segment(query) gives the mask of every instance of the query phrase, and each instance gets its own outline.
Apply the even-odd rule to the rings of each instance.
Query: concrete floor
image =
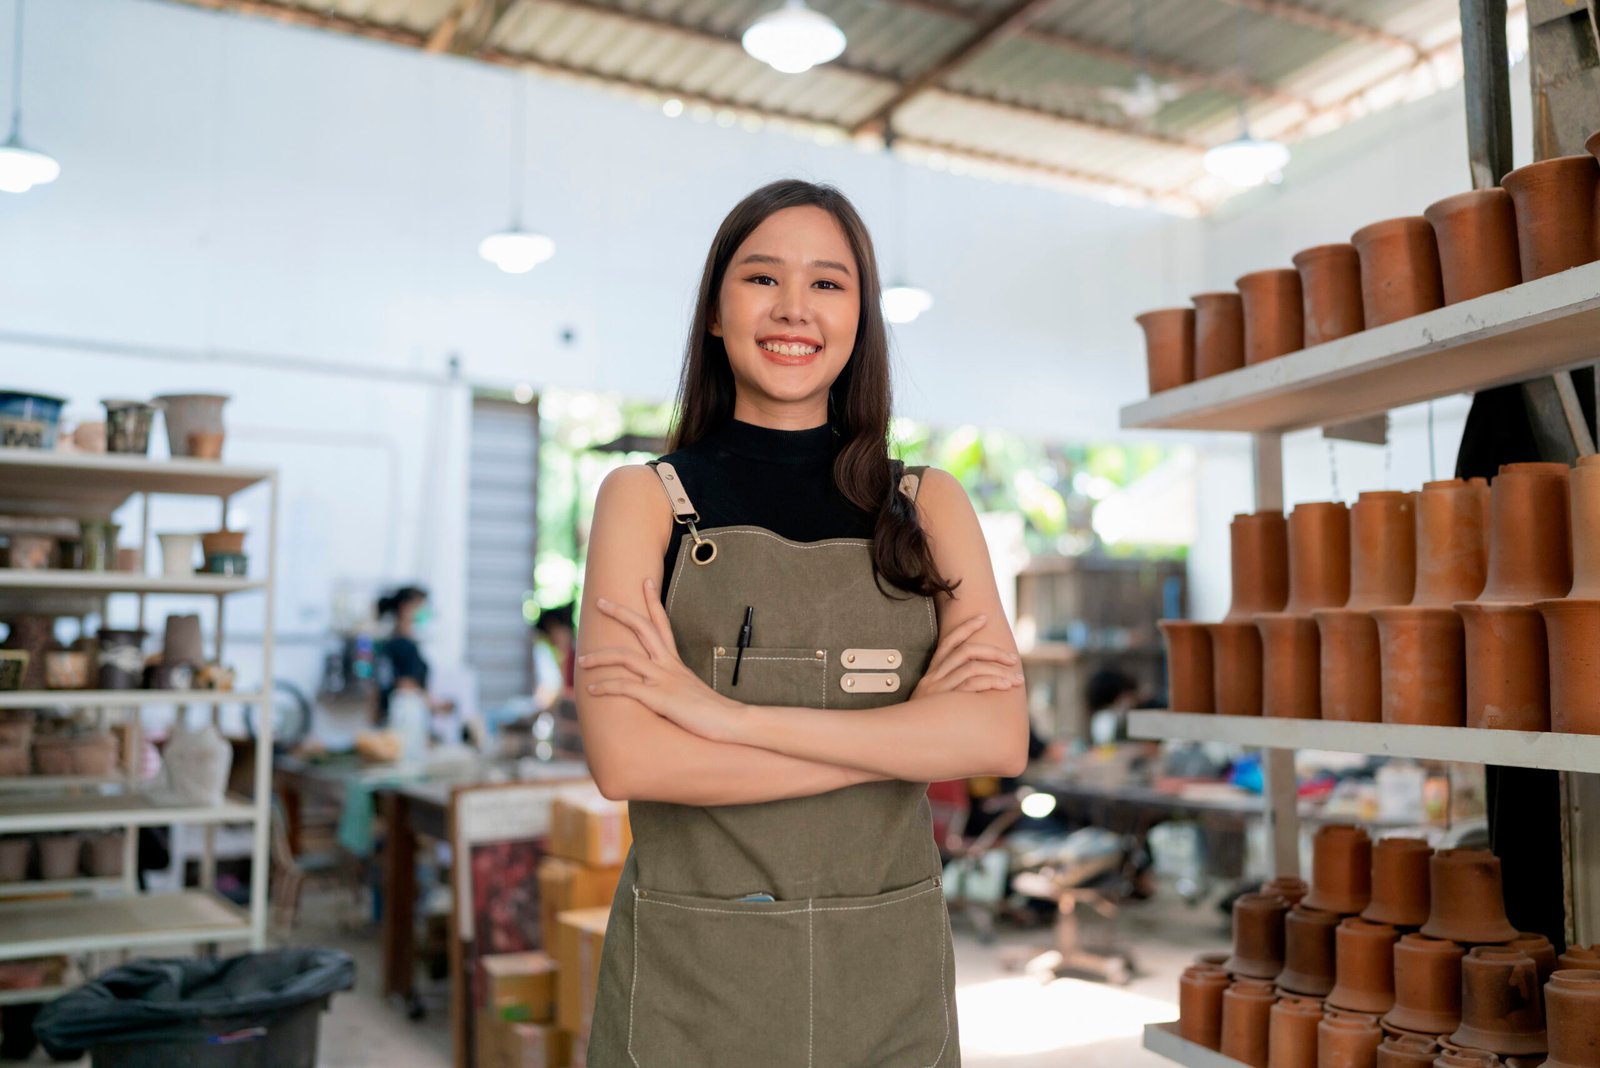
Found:
[[[1177,975],[1199,952],[1227,947],[1223,915],[1210,905],[1189,907],[1170,894],[1123,908],[1121,930],[1140,972],[1126,987],[1007,968],[1005,961],[1051,946],[1051,930],[1002,929],[994,944],[982,945],[960,915],[954,923],[963,1068],[1159,1068],[1167,1063],[1139,1047],[1143,1023],[1176,1018]],[[322,1027],[319,1064],[325,1068],[450,1068],[451,1042],[442,984],[424,985],[424,1000],[431,1011],[416,1023],[379,997],[380,954],[375,931],[345,932],[333,920],[337,905],[308,897],[294,941],[336,946],[350,952],[357,962],[357,989],[335,997]],[[40,1052],[27,1064],[50,1064]]]

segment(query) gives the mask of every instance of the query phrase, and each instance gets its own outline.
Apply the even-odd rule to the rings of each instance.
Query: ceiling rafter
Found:
[[[506,14],[517,0],[461,0],[432,31],[424,44],[424,51],[431,53],[450,53],[460,55],[473,55],[487,45]]]
[[[1282,23],[1362,42],[1407,50],[1420,59],[1424,53],[1420,44],[1407,38],[1367,24],[1309,9],[1287,0],[1219,0],[1223,4],[1261,15]]]

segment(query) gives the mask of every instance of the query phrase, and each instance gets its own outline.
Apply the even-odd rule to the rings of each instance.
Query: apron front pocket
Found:
[[[810,1033],[809,944],[811,918],[805,901],[745,902],[636,889],[633,987],[631,992],[628,1048],[633,1065],[643,1068],[815,1068],[809,1054]]]
[[[940,877],[934,876],[911,886],[865,898],[820,898],[813,901],[814,1064],[820,1068],[927,1068],[958,1063],[950,998],[953,976],[948,919]]]
[[[739,649],[732,645],[716,645],[712,652],[712,688],[717,692],[754,705],[782,705],[816,708],[827,708],[828,665],[826,649],[813,647],[745,647],[739,667],[739,680],[736,686],[732,680]]]

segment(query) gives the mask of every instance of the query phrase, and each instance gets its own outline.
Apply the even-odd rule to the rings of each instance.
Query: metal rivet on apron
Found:
[[[847,678],[843,680],[846,687],[853,687],[855,680],[852,678]]]
[[[815,653],[816,658],[821,659],[825,659],[825,650],[818,649]]]
[[[670,472],[664,472],[664,477],[668,480],[674,480],[674,475]]]
[[[846,658],[847,663],[854,663],[857,657],[853,654],[849,654]]]
[[[898,659],[897,654],[892,653],[887,656],[887,662],[891,665],[896,664]]]
[[[886,687],[890,687],[892,688],[895,684],[896,680],[892,677],[888,677],[884,679],[884,683]]]
[[[726,656],[726,648],[721,646],[715,647],[715,655],[720,656]]]

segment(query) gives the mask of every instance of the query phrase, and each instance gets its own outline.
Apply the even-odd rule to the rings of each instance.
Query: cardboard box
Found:
[[[495,1016],[492,1012],[485,1010],[477,1014],[475,1021],[474,1048],[474,1065],[478,1068],[497,1068],[501,1065],[503,1048],[502,1033],[509,1025]]]
[[[562,912],[557,915],[556,957],[558,965],[557,1021],[562,1029],[586,1038],[592,1018],[605,931],[610,908],[594,908]]]
[[[484,996],[483,1009],[497,1019],[510,1022],[548,1023],[554,1019],[556,988],[556,961],[546,953],[534,952],[495,954],[484,957],[480,963]]]
[[[566,1068],[569,1064],[569,1034],[549,1024],[512,1023],[503,1025],[499,1061],[496,1068]]]
[[[626,802],[613,801],[605,798],[596,791],[573,791],[556,797],[552,803],[549,843],[551,855],[580,862],[595,868],[617,867],[623,864],[632,842]]]
[[[595,868],[562,858],[546,857],[541,862],[538,871],[541,917],[541,931],[547,950],[554,945],[557,913],[571,910],[608,906],[612,903],[621,874],[621,867]]]

